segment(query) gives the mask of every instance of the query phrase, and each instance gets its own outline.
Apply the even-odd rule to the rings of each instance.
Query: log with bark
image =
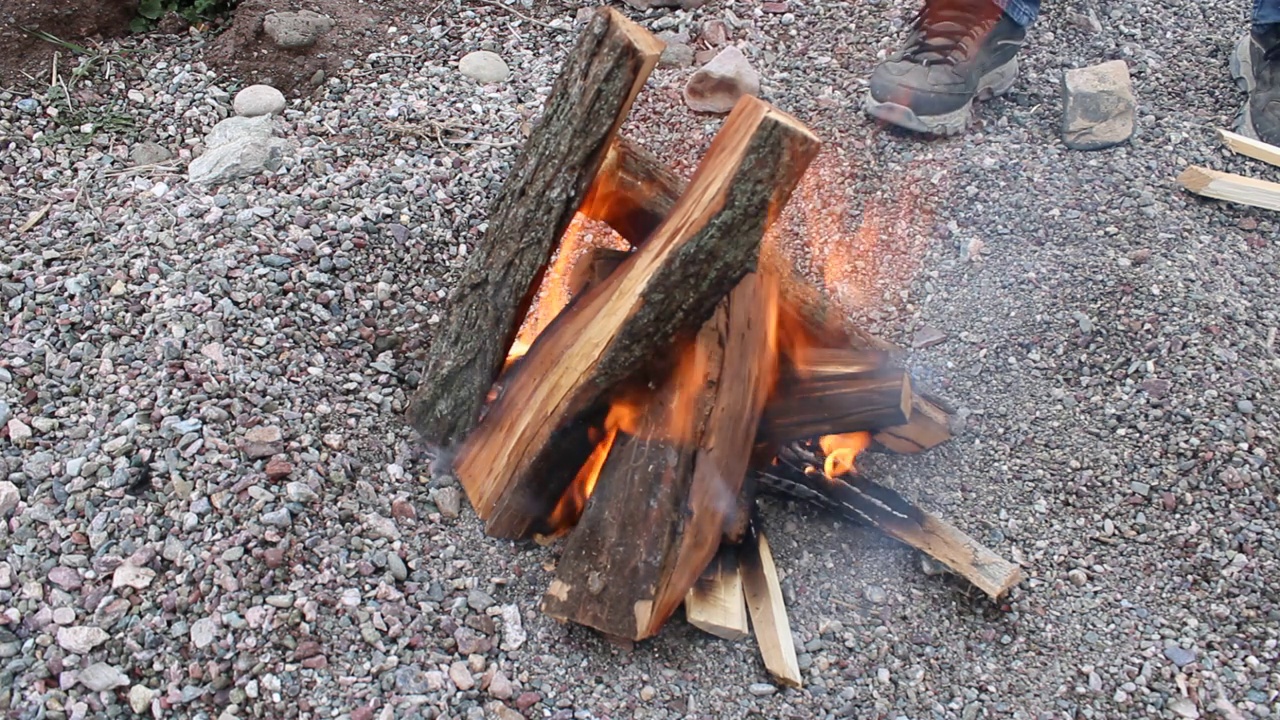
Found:
[[[582,417],[608,405],[613,394],[631,382],[653,380],[656,359],[667,357],[678,338],[694,331],[709,318],[718,303],[755,265],[764,231],[784,205],[818,147],[818,140],[796,120],[753,97],[745,96],[729,116],[684,195],[653,234],[607,280],[573,301],[537,338],[480,425],[468,437],[455,459],[455,470],[479,515],[487,521],[487,532],[498,537],[527,537],[567,488],[573,476],[556,471],[567,459],[563,435],[579,426]]]
[[[652,221],[665,217],[685,190],[685,183],[648,150],[620,135],[608,152],[605,165],[610,169],[610,176],[598,178],[582,211],[587,216],[607,223],[625,239],[634,244],[642,242],[653,229]],[[806,278],[775,248],[767,246],[761,249],[760,264],[778,281],[783,304],[797,312],[797,319],[809,327],[811,333],[822,337],[821,344],[882,352],[897,355],[902,353],[901,348],[863,331]],[[950,413],[935,399],[922,393],[911,396],[910,420],[901,425],[881,428],[872,436],[879,445],[894,452],[912,453],[933,447],[951,438]]]
[[[419,388],[408,409],[408,421],[428,444],[445,448],[463,439],[476,425],[484,401],[502,366],[554,249],[589,190],[620,125],[661,54],[665,44],[612,8],[602,8],[593,15],[562,69],[536,125],[492,205],[484,238],[475,246],[444,323],[439,326]]]
[[[879,430],[907,424],[912,408],[912,395],[910,381],[906,373],[891,366],[885,353],[872,351],[814,349],[805,352],[801,358],[787,365],[761,424],[758,441],[777,444],[834,434]]]

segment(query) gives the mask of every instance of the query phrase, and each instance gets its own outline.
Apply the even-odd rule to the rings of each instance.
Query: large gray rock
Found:
[[[1120,59],[1097,65],[1066,71],[1063,77],[1064,112],[1063,119],[1063,139],[1067,147],[1078,150],[1097,150],[1114,146],[1131,139],[1135,126],[1136,103],[1126,63]]]
[[[327,16],[308,10],[295,12],[283,12],[267,15],[263,20],[263,30],[279,48],[302,48],[314,45],[319,37],[334,27],[334,21]]]
[[[684,100],[691,109],[699,112],[728,113],[743,95],[758,95],[760,88],[760,78],[758,72],[753,69],[739,48],[731,45],[727,47],[691,76],[684,90]]]
[[[469,53],[461,58],[459,65],[459,70],[463,75],[479,82],[487,84],[502,82],[508,78],[510,73],[507,64],[498,54],[490,51],[481,50]]]
[[[206,152],[191,162],[188,171],[189,182],[203,184],[218,184],[278,169],[292,145],[286,140],[274,137],[274,125],[269,115],[254,117],[231,117],[217,124],[206,138]]]

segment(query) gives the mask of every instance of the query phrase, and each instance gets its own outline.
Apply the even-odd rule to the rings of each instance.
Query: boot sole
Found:
[[[1250,34],[1246,32],[1236,46],[1229,59],[1229,66],[1230,72],[1238,87],[1247,93],[1251,93],[1256,86],[1254,70],[1252,65],[1251,44]],[[1258,139],[1252,120],[1247,98],[1241,110],[1237,116],[1235,127],[1236,132],[1252,139]]]
[[[864,102],[864,109],[869,115],[899,127],[923,133],[945,136],[957,135],[967,128],[972,116],[972,107],[974,100],[985,100],[1006,94],[1011,88],[1018,74],[1018,58],[1014,57],[1004,64],[990,71],[981,78],[975,95],[958,110],[938,115],[921,116],[909,107],[898,103],[877,101],[868,93]]]

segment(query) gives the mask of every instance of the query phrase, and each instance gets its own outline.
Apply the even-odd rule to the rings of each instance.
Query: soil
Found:
[[[136,16],[137,0],[0,0],[0,86],[29,86],[36,78],[47,77],[53,54],[60,51],[64,57],[70,52],[25,31],[27,29],[43,31],[65,41],[78,43],[122,36],[128,32],[131,20]]]
[[[305,95],[320,85],[324,78],[339,69],[343,61],[362,56],[381,44],[374,30],[384,13],[362,4],[333,0],[318,0],[304,5],[286,0],[247,0],[237,6],[230,26],[210,43],[204,59],[214,68],[247,84],[261,83],[275,87],[290,97]],[[296,11],[309,9],[332,18],[336,25],[309,48],[283,49],[276,46],[263,30],[263,18],[274,12]]]

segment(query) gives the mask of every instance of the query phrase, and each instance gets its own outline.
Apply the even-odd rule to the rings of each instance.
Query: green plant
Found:
[[[139,0],[138,15],[131,23],[131,29],[136,32],[142,32],[151,29],[158,20],[168,12],[176,13],[191,23],[206,20],[211,20],[230,12],[238,0]]]

